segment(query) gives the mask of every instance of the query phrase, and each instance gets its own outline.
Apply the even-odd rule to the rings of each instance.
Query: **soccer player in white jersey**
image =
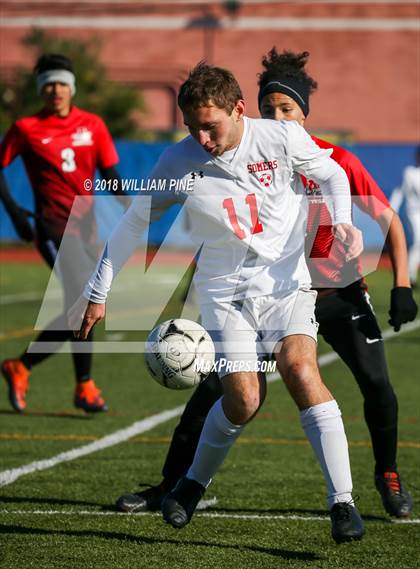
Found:
[[[306,257],[312,280],[312,286],[318,289],[315,315],[319,325],[318,332],[349,367],[362,393],[365,420],[370,433],[374,462],[374,480],[387,514],[398,517],[409,517],[412,507],[412,498],[402,481],[397,467],[398,401],[390,380],[380,328],[370,302],[366,283],[362,277],[359,258],[342,265],[345,248],[338,243],[333,243],[333,237],[329,229],[329,213],[322,201],[322,187],[302,176],[300,180],[310,201],[306,237]],[[404,323],[415,320],[417,308],[409,283],[407,254],[402,224],[379,187],[357,158],[349,151],[313,136],[313,140],[322,148],[332,148],[332,157],[346,172],[352,194],[363,211],[380,224],[385,235],[393,272],[389,322],[397,332]],[[162,470],[162,478],[159,484],[137,492],[123,493],[115,503],[118,510],[131,513],[160,510],[164,498],[187,472],[192,462],[206,417],[213,404],[222,396],[223,390],[217,373],[213,372],[194,391],[187,404],[174,431]],[[259,107],[263,118],[279,120],[295,120],[303,126],[309,113],[310,96],[318,85],[305,69],[309,52],[295,53],[286,50],[280,54],[273,48],[262,60],[263,70],[259,79]],[[205,500],[199,506],[202,510]]]
[[[409,269],[411,285],[416,288],[417,282],[417,274],[420,261],[420,145],[416,151],[416,163],[405,168],[403,174],[403,178],[401,186],[393,191],[390,202],[393,208],[398,212],[404,200],[406,205],[406,212],[412,231],[412,242],[408,252],[409,256]]]
[[[273,355],[283,378],[300,411],[302,425],[326,477],[333,538],[338,542],[360,539],[364,532],[363,523],[352,501],[352,484],[346,437],[339,407],[321,379],[316,361],[316,323],[314,315],[315,292],[310,291],[310,279],[304,256],[304,243],[307,209],[305,196],[296,194],[292,187],[294,174],[301,174],[322,183],[329,197],[335,237],[347,245],[347,260],[357,257],[363,248],[361,233],[352,225],[349,185],[344,171],[329,156],[331,151],[321,150],[297,122],[250,119],[244,116],[245,106],[239,85],[229,71],[200,63],[180,89],[178,102],[191,135],[164,152],[150,178],[185,181],[194,176],[193,192],[161,193],[154,198],[150,215],[153,221],[174,201],[182,201],[190,214],[192,238],[202,247],[195,279],[203,323],[215,340],[219,359],[224,357],[232,367],[218,370],[223,379],[223,397],[217,401],[208,414],[193,462],[187,474],[164,500],[162,508],[164,519],[174,527],[183,527],[189,522],[199,501],[234,442],[262,404],[265,393],[265,377],[256,371],[236,371],[245,363],[256,369],[261,354]],[[85,290],[85,300],[78,301],[70,313],[70,321],[82,340],[105,314],[105,302],[113,278],[134,249],[149,221],[149,212],[142,199],[137,199],[116,228],[107,244],[99,266]]]

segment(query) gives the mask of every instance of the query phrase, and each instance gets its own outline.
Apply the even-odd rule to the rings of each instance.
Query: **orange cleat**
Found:
[[[108,411],[108,407],[101,396],[101,392],[97,387],[92,379],[88,380],[77,384],[75,392],[74,401],[75,407],[91,413],[102,412]]]
[[[10,402],[13,408],[18,412],[22,413],[26,406],[26,394],[29,388],[29,381],[30,372],[22,362],[18,359],[7,359],[2,362],[1,369],[2,373],[5,378],[8,385],[9,392],[8,393]]]

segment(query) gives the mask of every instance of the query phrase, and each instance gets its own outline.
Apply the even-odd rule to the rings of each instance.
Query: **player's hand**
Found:
[[[12,221],[15,229],[20,238],[25,241],[29,242],[34,240],[35,235],[34,230],[32,226],[29,222],[26,214],[21,208],[17,208],[12,216]]]
[[[352,225],[344,223],[340,223],[333,226],[332,231],[334,236],[341,242],[346,245],[346,262],[350,261],[358,257],[362,253],[363,249],[363,241],[362,232],[358,229]]]
[[[77,339],[86,340],[90,332],[96,324],[96,323],[105,318],[106,304],[98,304],[87,300],[85,297],[81,296],[69,310],[67,316],[70,329],[74,331],[74,335]]]
[[[395,332],[399,331],[402,324],[415,320],[418,310],[417,305],[413,297],[412,290],[410,287],[395,287],[391,292],[391,301],[389,313],[390,317],[389,324],[393,327]]]

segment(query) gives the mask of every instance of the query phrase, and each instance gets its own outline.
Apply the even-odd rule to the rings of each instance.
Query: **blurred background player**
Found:
[[[71,103],[76,90],[75,79],[71,61],[63,55],[45,54],[40,57],[34,69],[38,93],[45,104],[37,114],[16,121],[5,135],[0,147],[0,197],[19,237],[26,242],[34,240],[37,248],[49,267],[53,267],[66,229],[66,236],[59,257],[59,273],[64,292],[65,311],[72,305],[96,262],[94,212],[92,194],[84,189],[85,179],[92,182],[97,167],[104,179],[115,180],[119,185],[119,177],[114,167],[118,161],[118,156],[107,128],[99,117],[78,108]],[[64,312],[40,333],[35,341],[46,344],[45,354],[25,351],[20,357],[3,361],[1,368],[8,385],[10,403],[16,411],[23,412],[26,406],[26,396],[31,369],[48,357],[65,341],[74,339],[72,333],[68,328]],[[88,344],[85,353],[72,353],[77,384],[74,397],[75,406],[88,412],[106,411],[108,407],[91,377],[92,353]],[[9,165],[20,154],[22,158],[32,187],[35,200],[35,232],[28,220],[28,212],[16,203],[9,192],[2,169]],[[73,211],[69,222],[70,213],[76,196],[89,196]]]
[[[320,325],[319,332],[350,368],[364,397],[365,418],[370,432],[375,460],[375,484],[381,495],[385,510],[391,515],[401,517],[408,516],[412,508],[412,498],[401,482],[396,463],[397,443],[398,405],[388,374],[381,332],[370,303],[366,285],[360,275],[358,262],[353,263],[354,283],[340,288],[340,269],[344,264],[343,250],[333,251],[334,256],[329,256],[332,243],[329,213],[315,198],[309,207],[308,232],[317,234],[314,242],[310,235],[307,243],[313,244],[307,252],[313,257],[308,264],[315,283],[322,283],[323,289],[318,290],[316,316]],[[380,224],[385,234],[393,269],[394,287],[391,294],[390,322],[397,331],[403,323],[414,320],[417,312],[408,277],[406,245],[402,225],[383,193],[357,158],[348,151],[313,137],[320,147],[333,149],[332,157],[346,170],[352,194],[361,198],[356,202]],[[214,372],[193,393],[175,430],[162,472],[162,482],[141,492],[122,495],[117,502],[117,509],[130,512],[159,509],[164,497],[187,471],[192,461],[206,415],[222,392],[221,383]],[[303,125],[309,111],[309,97],[318,85],[304,70],[309,53],[284,52],[279,55],[274,47],[263,60],[264,71],[259,78],[259,107],[263,117],[278,120],[295,120]],[[302,177],[301,181],[310,199],[312,194],[319,199],[319,187]],[[326,283],[337,272],[336,280],[326,287]]]
[[[405,200],[406,214],[410,224],[412,235],[412,242],[408,252],[409,258],[409,270],[411,285],[417,287],[417,274],[420,261],[420,146],[416,149],[415,161],[415,165],[408,166],[404,169],[402,185],[394,190],[391,197],[391,206],[398,212],[402,204]]]

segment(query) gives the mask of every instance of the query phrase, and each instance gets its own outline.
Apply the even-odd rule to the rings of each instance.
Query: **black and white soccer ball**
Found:
[[[145,351],[145,359],[147,367],[152,377],[160,384],[168,388],[180,390],[195,387],[208,375],[214,362],[215,350],[213,342],[207,331],[196,322],[185,319],[173,319],[160,324],[151,331],[146,342]]]

